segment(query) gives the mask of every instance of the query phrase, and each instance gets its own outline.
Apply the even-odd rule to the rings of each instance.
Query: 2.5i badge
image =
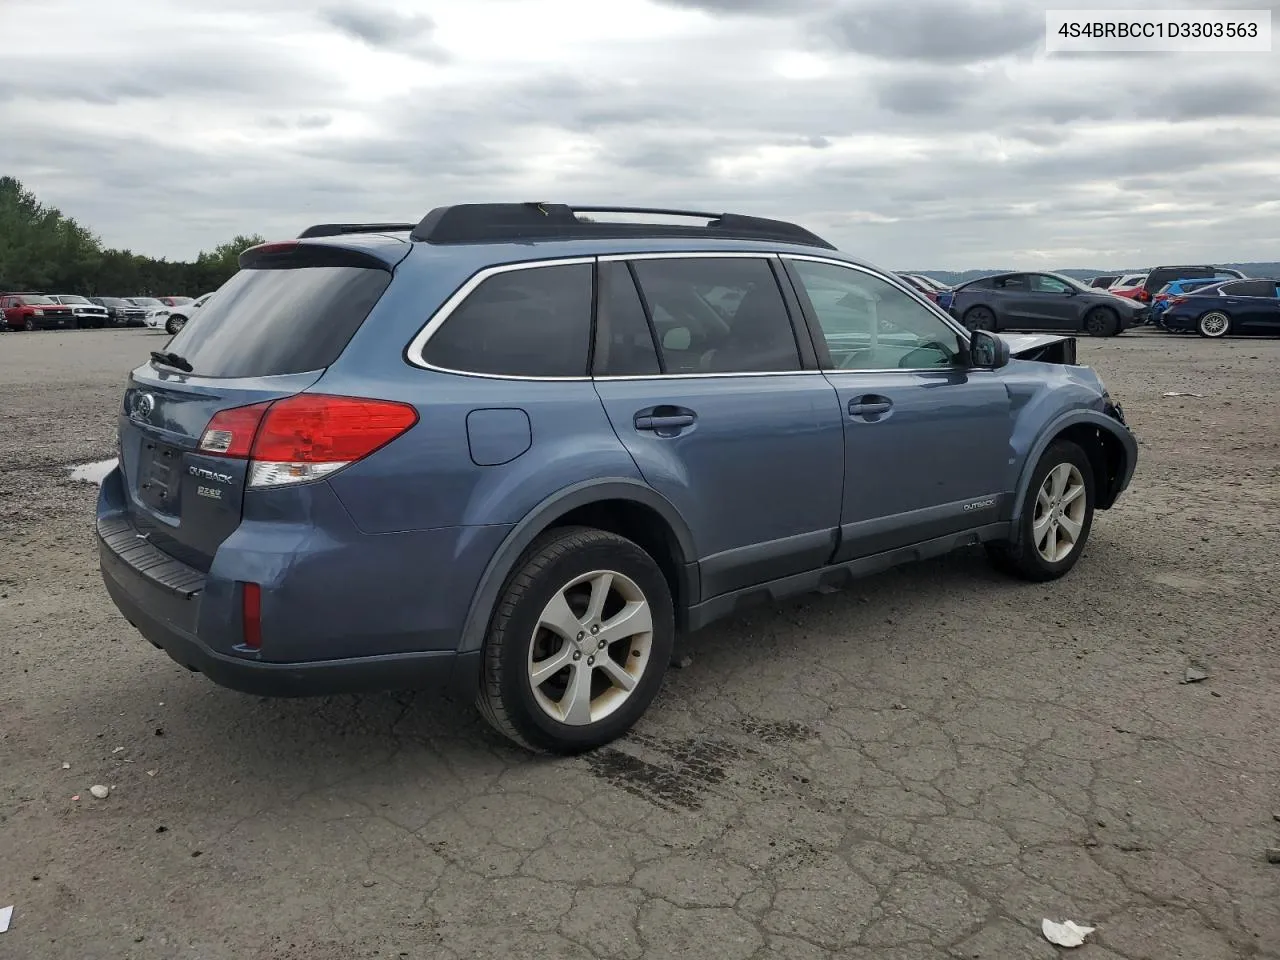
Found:
[[[197,494],[202,497],[219,500],[223,500],[223,490],[216,488],[201,485],[197,487]]]

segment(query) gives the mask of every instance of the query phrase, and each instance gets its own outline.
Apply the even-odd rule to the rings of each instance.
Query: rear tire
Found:
[[[1104,307],[1095,307],[1086,314],[1084,320],[1084,329],[1090,336],[1099,337],[1113,336],[1119,333],[1119,321],[1117,315],[1112,311]]]
[[[1037,463],[1026,494],[1014,540],[986,544],[993,565],[1009,574],[1034,583],[1059,579],[1072,569],[1082,554],[1090,532],[1094,513],[1095,479],[1088,456],[1077,444],[1062,439],[1051,444]]]
[[[567,527],[550,530],[529,546],[495,606],[484,647],[482,679],[476,706],[496,730],[531,750],[573,755],[593,749],[623,736],[643,714],[659,690],[674,645],[674,608],[668,583],[653,558],[633,542],[609,532],[587,527]]]
[[[1207,313],[1199,318],[1196,329],[1201,337],[1212,339],[1218,339],[1227,336],[1231,329],[1231,319],[1224,311],[1215,310]]]
[[[963,320],[964,326],[971,332],[982,330],[995,332],[996,326],[996,319],[994,313],[988,308],[979,306],[972,308],[965,313]]]

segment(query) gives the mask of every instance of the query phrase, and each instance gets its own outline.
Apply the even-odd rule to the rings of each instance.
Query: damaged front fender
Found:
[[[1017,359],[1068,365],[1077,365],[1077,341],[1074,336],[1039,334],[996,333],[996,335],[1009,345],[1011,357]]]

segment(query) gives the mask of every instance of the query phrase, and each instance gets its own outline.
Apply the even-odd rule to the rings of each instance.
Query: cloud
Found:
[[[849,52],[888,61],[910,61],[943,64],[977,63],[1028,52],[1044,42],[1044,12],[1035,6],[1007,0],[868,0],[843,4],[819,20],[821,34],[829,44]]]
[[[388,10],[380,10],[367,6],[351,4],[343,6],[333,6],[321,11],[320,16],[322,20],[340,32],[373,48],[403,53],[433,61],[448,60],[448,53],[432,40],[436,22],[426,14],[403,14]]]
[[[344,0],[317,9],[303,0],[228,0],[200,12],[178,0],[142,0],[110,5],[90,0],[22,0],[20,16],[3,15],[11,46],[0,81],[0,167],[116,245],[168,257],[187,257],[242,232],[291,237],[309,223],[353,219],[414,220],[442,202],[537,199],[732,210],[797,220],[852,252],[890,267],[1132,265],[1187,256],[1217,260],[1266,259],[1274,232],[1274,185],[1280,178],[1280,80],[1271,57],[1178,56],[1174,72],[1146,57],[1050,58],[1039,55],[1044,13],[1030,4],[888,0],[791,4],[769,0],[609,0],[612,23],[588,0],[405,0],[368,7]],[[1183,215],[1195,230],[1169,227]]]

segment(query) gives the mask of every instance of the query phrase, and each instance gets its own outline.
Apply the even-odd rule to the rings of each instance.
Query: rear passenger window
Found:
[[[661,368],[656,348],[643,305],[627,264],[607,261],[600,263],[598,275],[599,291],[597,322],[598,328],[595,362],[595,372],[601,376],[638,376],[660,374]]]
[[[423,351],[423,359],[431,365],[453,371],[523,377],[586,377],[592,325],[592,268],[590,264],[568,264],[523,268],[498,273],[483,281],[448,317],[430,338]]]
[[[667,374],[782,372],[801,369],[798,349],[788,313],[768,260],[755,258],[708,257],[637,260],[633,264],[661,352]]]

